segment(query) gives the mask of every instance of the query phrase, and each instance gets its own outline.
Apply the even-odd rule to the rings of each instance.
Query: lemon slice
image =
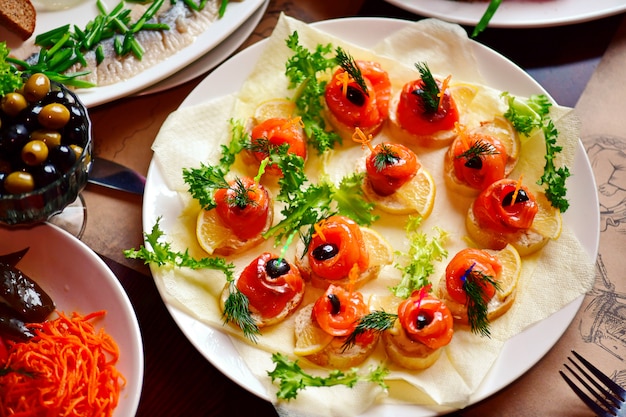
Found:
[[[375,203],[377,207],[386,212],[394,214],[407,214],[418,213],[424,218],[428,217],[431,213],[433,208],[436,194],[436,186],[432,175],[422,167],[412,179],[401,187],[395,192],[388,196],[380,196],[372,189],[368,180],[364,180],[363,189],[366,196]]]
[[[554,208],[548,200],[544,193],[536,193],[535,195],[537,203],[539,207],[538,211],[533,221],[532,228],[535,231],[546,238],[556,239],[560,236],[562,228],[562,220],[560,212],[558,209]]]
[[[478,86],[470,84],[464,83],[457,83],[459,84],[454,84],[449,87],[452,96],[460,112],[465,112],[469,108],[470,104],[474,99],[478,92]]]
[[[361,227],[361,231],[369,254],[369,266],[379,266],[391,264],[393,260],[393,248],[385,238],[381,234],[374,230],[366,227]]]
[[[301,332],[296,339],[296,343],[294,349],[294,354],[300,356],[307,356],[312,355],[321,351],[333,340],[333,336],[327,333],[317,326],[313,325],[310,325],[303,328]]]
[[[254,114],[254,118],[257,123],[273,118],[289,118],[293,117],[296,109],[295,102],[287,99],[278,98],[264,101],[257,107]]]
[[[295,334],[296,340],[294,348],[294,354],[300,356],[309,356],[318,353],[331,343],[334,337],[321,329],[317,324],[313,322],[311,314],[312,314],[313,304],[308,304],[301,309],[297,314],[295,318]]]
[[[224,227],[217,215],[215,210],[201,210],[197,217],[196,228],[196,237],[200,246],[204,250],[210,255],[215,251],[215,249],[220,247],[231,237],[232,233],[228,228]]]
[[[517,285],[518,280],[521,273],[522,262],[519,253],[513,246],[509,244],[504,248],[502,250],[493,252],[500,262],[502,266],[502,270],[498,277],[500,288],[498,292],[501,298],[505,298],[511,294]]]

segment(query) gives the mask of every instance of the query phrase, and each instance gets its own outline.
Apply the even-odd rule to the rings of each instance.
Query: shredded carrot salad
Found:
[[[101,329],[97,331],[91,321],[104,315],[104,310],[84,316],[74,313],[69,317],[59,312],[59,317],[42,323],[30,325],[36,334],[29,342],[8,342],[8,360],[5,364],[0,363],[0,416],[59,417],[111,416],[118,403],[120,392],[126,382],[124,377],[115,367],[119,357],[118,347],[114,340]]]

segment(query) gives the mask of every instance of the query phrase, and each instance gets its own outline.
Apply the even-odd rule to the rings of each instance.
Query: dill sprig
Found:
[[[357,325],[352,333],[347,337],[342,346],[342,352],[354,345],[358,336],[369,331],[381,332],[393,328],[398,316],[397,314],[389,313],[380,310],[376,310],[360,318]]]
[[[389,166],[396,164],[400,159],[398,154],[392,148],[389,144],[384,143],[379,147],[380,151],[374,156],[374,166],[378,172],[382,171],[384,169]]]
[[[480,139],[473,143],[471,147],[462,153],[456,156],[456,158],[462,158],[471,159],[475,157],[479,157],[482,155],[493,155],[499,153],[493,144],[490,143],[481,139]]]
[[[499,283],[494,278],[479,271],[473,269],[474,263],[465,273],[462,279],[464,279],[463,287],[467,295],[467,307],[468,321],[470,325],[471,331],[485,337],[490,337],[490,332],[488,314],[488,301],[484,297],[484,285],[492,285],[497,291],[500,288]]]
[[[436,113],[439,109],[440,95],[441,91],[434,77],[426,62],[421,63],[416,63],[415,66],[419,73],[422,81],[422,88],[414,90],[413,93],[421,99],[423,111],[428,114]]]
[[[229,294],[224,303],[224,310],[222,316],[225,324],[232,322],[242,330],[244,337],[255,343],[257,342],[257,336],[261,334],[259,327],[253,318],[250,311],[249,304],[249,300],[247,296],[238,290],[233,279],[229,280]]]
[[[343,70],[350,75],[361,89],[363,93],[367,96],[369,96],[368,89],[360,69],[358,67],[353,57],[346,52],[340,47],[336,47],[336,60]]]
[[[241,209],[244,209],[250,205],[254,205],[257,203],[251,197],[249,193],[250,189],[243,182],[238,176],[234,181],[234,184],[228,188],[234,192],[234,195],[228,197],[226,202],[229,206],[233,207],[235,206]]]

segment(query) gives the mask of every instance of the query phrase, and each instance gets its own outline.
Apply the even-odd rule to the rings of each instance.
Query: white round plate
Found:
[[[514,28],[531,28],[556,26],[580,23],[614,15],[626,11],[626,1],[620,0],[503,0],[489,23],[489,27]],[[487,8],[488,0],[483,1],[451,0],[386,0],[387,2],[403,9],[423,16],[439,18],[451,22],[468,25],[473,25],[477,24]]]
[[[81,241],[58,227],[48,224],[40,224],[30,228],[0,228],[0,254],[10,253],[29,247],[28,252],[16,266],[40,285],[54,300],[57,310],[69,315],[73,312],[84,314],[105,310],[106,315],[94,323],[98,329],[102,327],[117,342],[120,352],[120,357],[117,367],[126,379],[126,385],[121,393],[119,403],[112,417],[129,417],[135,415],[139,402],[142,388],[144,363],[142,340],[135,312],[123,288],[116,277],[103,261]]]
[[[173,55],[129,79],[112,85],[77,90],[77,94],[87,107],[92,107],[134,94],[175,74],[206,54],[226,39],[252,16],[266,0],[229,1],[225,15],[211,24],[207,30],[196,38],[194,42]],[[70,23],[81,29],[98,14],[95,0],[83,0],[76,5],[64,10],[51,11],[40,8],[37,13],[37,25],[34,33],[28,41],[22,42],[4,29],[0,27],[0,40],[6,40],[8,46],[16,56],[23,58],[24,51],[32,51],[32,44],[37,35]],[[119,4],[120,0],[100,0],[109,10]]]
[[[571,322],[582,302],[582,297],[554,315],[524,331],[507,342],[501,354],[472,399],[474,403],[498,391],[519,377],[543,357],[558,340]],[[271,401],[261,384],[249,370],[234,348],[229,337],[220,331],[209,327],[168,305],[168,309],[183,332],[195,347],[217,368],[231,379],[259,397]],[[577,181],[571,183],[569,193],[571,207],[564,215],[564,219],[570,226],[589,254],[595,258],[599,242],[599,213],[595,184],[590,165],[583,147],[580,142],[574,166],[570,168]],[[191,92],[181,107],[191,106],[238,91],[261,53],[265,42],[260,42],[229,59],[216,69]],[[516,95],[547,94],[545,90],[520,68],[494,51],[480,44],[473,42],[474,51],[487,84],[494,88]],[[149,233],[159,216],[161,229],[167,234],[183,209],[177,194],[166,186],[161,172],[154,160],[149,169],[144,197],[143,214],[143,229]],[[409,21],[380,18],[349,18],[318,22],[315,26],[345,40],[365,47],[372,46],[383,38],[408,25]],[[374,417],[385,415],[420,417],[432,416],[451,411],[449,408],[438,408],[419,406],[383,405],[370,408],[364,415]]]
[[[251,34],[259,23],[265,12],[270,0],[264,0],[263,5],[257,9],[251,17],[244,23],[231,35],[208,53],[189,65],[179,72],[137,93],[137,95],[145,95],[160,92],[175,87],[202,75],[215,67],[235,51]]]

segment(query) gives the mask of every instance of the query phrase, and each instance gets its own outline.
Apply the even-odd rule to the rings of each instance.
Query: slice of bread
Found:
[[[22,40],[26,40],[31,37],[35,29],[36,23],[36,11],[30,0],[0,0],[0,25],[19,36]]]

